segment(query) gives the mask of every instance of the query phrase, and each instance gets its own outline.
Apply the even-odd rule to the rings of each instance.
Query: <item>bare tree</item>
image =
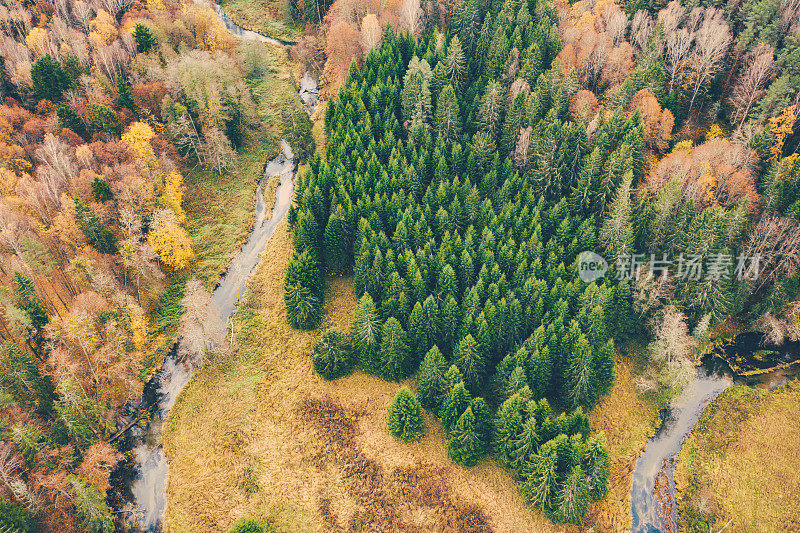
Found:
[[[697,340],[690,335],[684,314],[671,305],[664,308],[654,320],[654,333],[655,341],[651,347],[651,358],[661,367],[657,379],[663,384],[669,386],[678,386],[687,382],[693,367],[693,360],[698,344]]]
[[[731,103],[734,108],[733,121],[739,121],[739,128],[741,128],[747,117],[752,106],[763,93],[763,88],[771,77],[774,71],[774,52],[771,46],[762,43],[758,45],[749,52],[746,59],[748,66],[735,85],[731,99]]]
[[[403,20],[406,24],[411,34],[418,38],[424,25],[425,13],[420,4],[420,0],[403,0],[400,7],[400,14]]]
[[[616,4],[612,3],[605,8],[604,15],[606,30],[609,34],[615,46],[619,44],[625,37],[629,22],[628,18],[622,9]]]
[[[182,355],[197,356],[204,354],[209,345],[220,345],[224,342],[225,328],[222,322],[219,309],[213,301],[210,294],[198,279],[193,277],[188,280],[184,292],[184,296],[181,302],[184,310],[180,320],[180,334],[182,338],[179,348]]]
[[[677,29],[674,31],[666,34],[665,43],[665,56],[670,68],[670,77],[669,88],[672,90],[675,78],[692,45],[692,35],[685,29]]]
[[[727,24],[718,15],[717,10],[710,8],[706,10],[705,18],[695,37],[694,65],[696,74],[695,87],[688,111],[690,113],[697,96],[704,84],[717,73],[722,64],[726,50],[731,40],[730,32]]]
[[[795,275],[800,265],[800,224],[796,220],[784,217],[774,213],[764,212],[752,231],[742,253],[742,258],[758,258],[758,267],[757,272],[752,272],[753,277],[757,277],[755,284],[756,290],[785,277],[791,277]]]
[[[653,22],[652,18],[646,10],[640,10],[634,14],[631,24],[630,42],[635,45],[639,52],[643,52],[646,47],[653,29]]]
[[[364,54],[367,55],[372,50],[380,46],[382,30],[380,24],[375,14],[369,14],[364,17],[361,26],[361,43],[364,50]]]

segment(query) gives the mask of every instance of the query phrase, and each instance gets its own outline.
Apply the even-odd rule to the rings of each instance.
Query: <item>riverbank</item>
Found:
[[[682,531],[697,532],[718,531],[727,525],[727,531],[798,531],[800,527],[796,504],[800,499],[800,419],[796,413],[800,401],[800,383],[793,381],[773,391],[740,386],[731,388],[722,393],[702,414],[699,422],[681,450],[675,474]]]
[[[287,43],[296,43],[302,35],[302,27],[298,24],[292,24],[286,21],[287,18],[284,5],[280,0],[219,0],[219,4],[231,21],[241,27]]]

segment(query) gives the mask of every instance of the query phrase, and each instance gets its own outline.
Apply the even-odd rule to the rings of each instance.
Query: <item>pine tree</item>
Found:
[[[460,343],[454,355],[455,359],[455,363],[464,377],[465,383],[470,391],[477,392],[481,386],[486,369],[486,363],[483,355],[473,337],[468,334]]]
[[[557,478],[555,454],[550,447],[544,447],[534,454],[525,467],[523,478],[520,488],[525,499],[533,506],[542,511],[548,511],[556,498],[555,491]]]
[[[406,377],[410,371],[410,350],[407,344],[407,336],[400,323],[396,318],[390,317],[384,324],[382,328],[380,346],[378,352],[381,368],[381,374],[384,379],[398,381]]]
[[[508,463],[510,467],[521,473],[528,464],[537,450],[539,442],[539,437],[537,432],[536,421],[535,417],[529,416],[527,420],[523,423],[521,432],[513,439],[508,444]]]
[[[446,70],[449,82],[455,88],[461,88],[466,68],[466,62],[459,38],[454,35],[450,43],[445,61]]]
[[[347,244],[345,241],[345,232],[344,228],[345,220],[345,213],[341,206],[337,206],[336,210],[332,213],[325,228],[324,237],[323,257],[326,270],[332,274],[343,274],[347,269],[348,258],[347,255]]]
[[[34,407],[41,413],[48,413],[52,405],[54,392],[52,383],[48,377],[41,374],[36,360],[11,342],[6,342],[0,351],[0,366],[3,370],[0,374],[0,386],[13,395],[15,400],[22,405]]]
[[[633,250],[634,238],[631,214],[630,191],[633,177],[632,173],[627,173],[623,178],[622,183],[619,187],[617,194],[609,209],[608,215],[600,230],[600,241],[606,251],[610,263],[618,257],[631,254]]]
[[[319,265],[315,258],[306,250],[299,254],[296,253],[287,266],[285,278],[284,297],[287,319],[293,327],[306,330],[313,329],[319,324],[322,316],[322,281],[320,277]]]
[[[424,311],[422,306],[418,300],[414,306],[408,320],[408,338],[410,348],[414,356],[412,364],[416,366],[419,361],[429,348],[426,328]]]
[[[135,104],[131,94],[130,86],[121,76],[117,78],[116,83],[118,94],[118,102],[119,106],[124,107],[132,111],[135,111]]]
[[[133,32],[132,32],[137,45],[137,52],[145,54],[149,53],[157,44],[157,41],[148,27],[141,23],[137,23],[134,27]]]
[[[467,407],[463,414],[458,419],[450,434],[450,440],[448,444],[448,455],[455,462],[468,467],[474,466],[486,453],[486,444],[480,437],[475,418],[471,407]]]
[[[448,390],[447,384],[445,376],[448,368],[446,361],[438,348],[435,346],[428,351],[421,363],[417,380],[417,393],[423,406],[431,410],[434,414],[438,414],[445,396]]]
[[[455,92],[452,85],[447,85],[442,90],[438,98],[436,108],[436,126],[440,139],[446,144],[454,143],[461,134],[462,122],[459,113],[459,108]]]
[[[349,341],[337,328],[330,328],[322,334],[319,342],[315,346],[312,360],[315,370],[327,380],[332,380],[350,373],[355,363],[354,355]]]
[[[389,432],[395,437],[406,442],[410,442],[419,438],[424,434],[424,420],[422,416],[422,408],[420,403],[408,389],[407,387],[401,387],[388,408],[387,421]]]
[[[355,353],[362,369],[368,372],[377,373],[381,370],[377,353],[380,342],[381,325],[378,317],[378,313],[373,300],[369,293],[365,293],[360,300],[354,313],[351,325],[351,336]]]
[[[79,225],[87,240],[88,244],[100,252],[106,254],[115,254],[117,251],[116,237],[88,206],[87,207],[80,198],[75,200],[75,217]]]
[[[562,483],[557,494],[554,516],[557,521],[567,523],[579,523],[585,513],[589,498],[589,484],[581,466],[577,465],[572,467],[568,474]]]
[[[472,398],[462,381],[451,388],[450,392],[448,393],[443,402],[440,414],[443,426],[448,433],[453,429],[459,418],[463,413],[471,404]]]
[[[593,500],[599,500],[605,498],[608,493],[609,454],[603,433],[589,437],[586,443],[581,463],[583,470],[587,476],[588,487],[590,495]]]
[[[67,90],[70,85],[70,81],[60,64],[49,55],[45,55],[36,60],[30,71],[33,90],[36,97],[41,100],[48,100],[52,102],[57,102],[61,100],[63,92]]]
[[[497,138],[503,117],[505,102],[505,97],[501,85],[496,81],[492,80],[487,84],[478,113],[478,123],[481,130],[490,133],[493,139]]]
[[[112,512],[97,486],[72,473],[66,478],[69,485],[68,489],[83,527],[88,533],[114,533],[115,527]]]

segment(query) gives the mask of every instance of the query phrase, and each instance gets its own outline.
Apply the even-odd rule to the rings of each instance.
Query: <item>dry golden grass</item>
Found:
[[[796,412],[800,401],[800,383],[792,382],[786,386],[771,392],[743,387],[729,388],[705,410],[697,426],[686,442],[679,456],[676,477],[683,526],[690,531],[706,531],[709,524],[717,531],[727,524],[729,531],[775,532],[800,531],[800,515],[797,510],[800,503],[800,418]]]
[[[598,531],[619,532],[631,531],[630,497],[632,474],[636,461],[643,450],[647,441],[654,433],[659,421],[658,412],[651,402],[644,401],[637,391],[634,382],[634,364],[626,360],[617,361],[615,384],[612,389],[589,414],[593,431],[604,431],[609,448],[611,460],[609,479],[609,493],[606,499],[591,505],[588,514],[588,522],[593,524]]]

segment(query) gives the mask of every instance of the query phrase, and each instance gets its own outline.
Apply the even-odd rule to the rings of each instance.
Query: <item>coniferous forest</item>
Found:
[[[795,531],[800,477],[800,158],[800,0],[125,0],[0,0],[0,533],[110,533],[114,531],[550,531],[642,531],[637,504],[660,516],[663,531]],[[687,411],[698,424],[682,428],[673,452],[647,464],[649,442],[671,435]],[[640,482],[636,474],[652,465],[658,477]]]

